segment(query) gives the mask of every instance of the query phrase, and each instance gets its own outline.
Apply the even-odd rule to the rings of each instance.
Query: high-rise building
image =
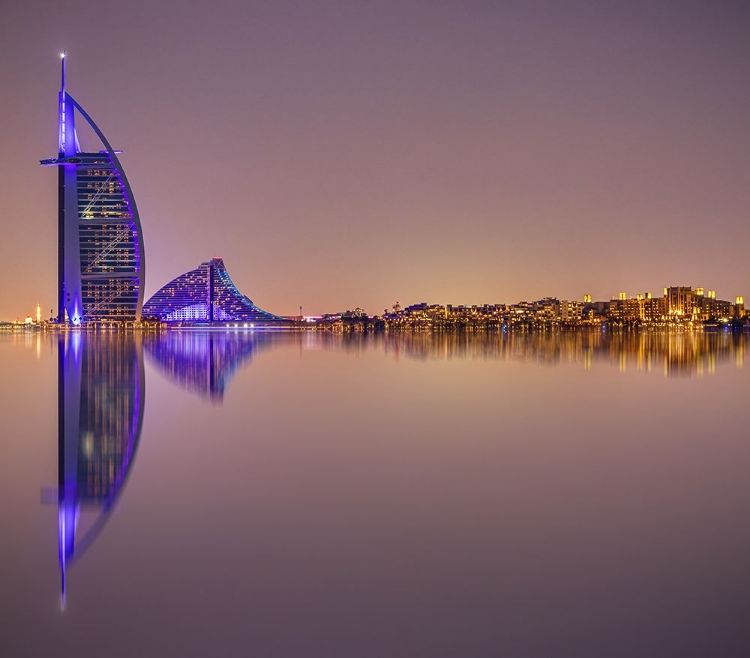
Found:
[[[696,306],[695,301],[695,296],[691,287],[681,286],[664,287],[664,295],[666,299],[666,304],[667,312],[670,317],[692,317]]]
[[[58,320],[78,324],[102,321],[140,321],[144,290],[145,262],[142,228],[132,191],[117,154],[94,121],[66,90],[65,57],[62,53],[62,86],[59,94],[58,157],[42,160],[40,164],[58,167]],[[79,143],[75,125],[76,114],[82,116],[102,143],[103,150],[83,151]]]

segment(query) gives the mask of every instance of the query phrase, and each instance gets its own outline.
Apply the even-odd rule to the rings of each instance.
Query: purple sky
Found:
[[[0,189],[0,320],[56,307],[56,174],[38,166],[38,158],[55,157],[59,51],[68,49],[68,89],[120,150],[143,221],[148,266],[146,298],[169,280],[213,256],[222,256],[237,286],[260,306],[280,314],[332,312],[360,306],[375,314],[396,302],[507,303],[549,295],[572,299],[661,290],[664,285],[704,286],[724,298],[750,297],[750,3],[743,1],[611,1],[395,2],[69,2],[0,0],[0,117],[6,138]]]

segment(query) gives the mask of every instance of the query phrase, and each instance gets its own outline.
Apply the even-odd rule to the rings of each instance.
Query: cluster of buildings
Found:
[[[664,288],[663,296],[654,296],[649,292],[632,297],[623,292],[609,301],[593,301],[590,295],[585,295],[582,301],[571,301],[548,297],[535,301],[523,301],[515,304],[447,305],[420,303],[402,308],[398,303],[380,316],[370,317],[361,309],[321,318],[320,325],[337,330],[356,330],[371,326],[376,329],[440,330],[510,328],[522,329],[608,325],[608,326],[699,327],[728,325],[737,328],[746,326],[750,319],[742,297],[736,297],[734,303],[717,298],[715,291],[681,286]]]
[[[663,297],[646,293],[630,297],[623,293],[608,301],[594,301],[587,294],[581,302],[546,298],[531,302],[469,306],[415,304],[402,309],[398,303],[380,316],[371,317],[362,309],[311,319],[279,317],[261,309],[235,287],[221,258],[213,258],[175,278],[144,303],[145,256],[142,226],[132,191],[117,153],[98,126],[66,89],[65,59],[63,54],[58,128],[59,142],[58,157],[42,160],[40,164],[57,169],[59,206],[58,315],[50,321],[65,326],[223,325],[238,328],[273,327],[319,327],[332,330],[403,329],[521,328],[609,324],[625,326],[682,326],[730,324],[737,328],[748,321],[743,299],[737,296],[734,303],[716,298],[715,291],[680,286],[665,288]],[[77,118],[82,118],[98,137],[104,149],[96,151],[82,151],[75,128]],[[37,325],[42,321],[37,308]],[[31,315],[25,324],[34,324]]]

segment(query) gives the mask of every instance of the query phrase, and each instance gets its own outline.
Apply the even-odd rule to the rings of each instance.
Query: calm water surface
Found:
[[[750,438],[747,427],[750,366],[743,368],[749,337],[726,334],[610,335],[600,333],[452,336],[341,336],[314,334],[170,333],[160,336],[0,335],[0,498],[0,656],[345,656],[359,657],[504,656],[750,656]]]

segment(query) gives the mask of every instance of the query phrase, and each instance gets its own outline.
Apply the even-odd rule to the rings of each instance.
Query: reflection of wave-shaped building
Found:
[[[145,261],[142,228],[130,185],[115,151],[97,125],[65,89],[65,60],[63,55],[62,86],[59,96],[59,149],[57,158],[42,160],[40,164],[58,167],[58,200],[59,246],[58,264],[59,322],[64,321],[66,315],[73,324],[101,321],[134,321],[140,319],[145,271]],[[76,110],[93,129],[105,149],[97,152],[82,152],[75,127]]]
[[[150,362],[154,364],[165,376],[182,388],[205,399],[220,403],[229,384],[235,373],[248,364],[252,357],[260,350],[269,348],[279,337],[265,333],[241,332],[234,331],[222,332],[211,331],[203,332],[175,330],[145,337],[145,350]]]
[[[140,338],[129,334],[97,337],[78,334],[68,334],[59,338],[59,411],[58,460],[59,478],[58,501],[59,533],[59,556],[62,579],[63,602],[65,598],[67,568],[88,549],[105,524],[122,490],[132,466],[141,431],[144,405],[144,376]],[[93,518],[83,518],[82,511],[94,511]]]
[[[249,298],[241,294],[232,281],[221,258],[215,258],[203,263],[197,268],[181,275],[164,286],[148,300],[143,309],[144,316],[154,316],[165,322],[211,323],[232,321],[262,325],[276,325],[287,322],[285,319],[267,312],[255,306]]]

